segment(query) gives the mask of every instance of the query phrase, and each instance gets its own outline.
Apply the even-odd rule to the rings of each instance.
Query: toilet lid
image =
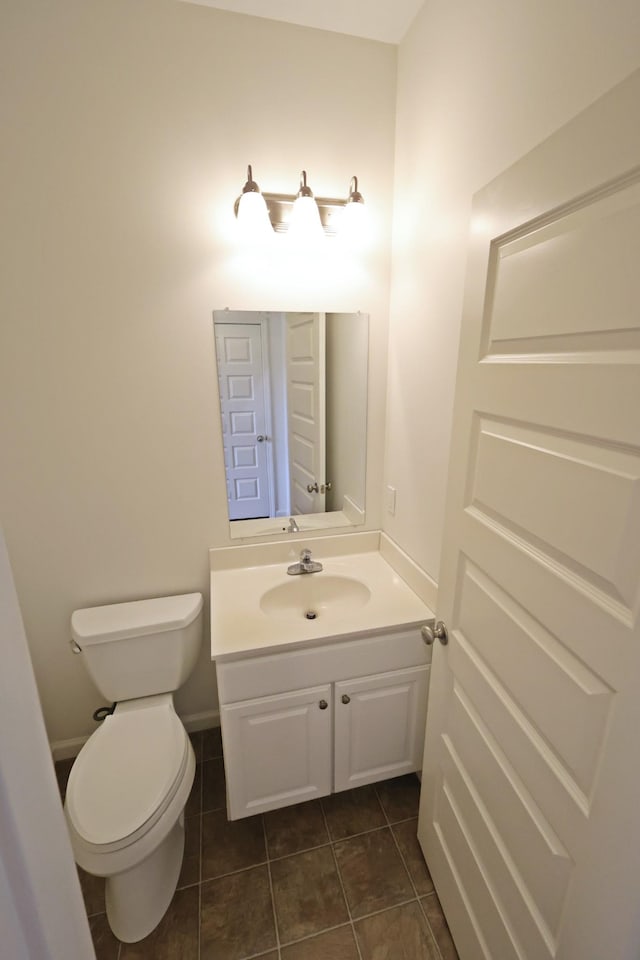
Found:
[[[74,828],[87,842],[98,845],[115,843],[128,837],[140,829],[173,794],[183,772],[188,750],[188,738],[182,724],[171,706],[164,704],[108,716],[83,747],[72,768],[67,789],[66,806]]]

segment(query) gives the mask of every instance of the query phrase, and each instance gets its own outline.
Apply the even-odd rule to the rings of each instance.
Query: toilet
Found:
[[[196,593],[75,610],[71,620],[72,644],[101,693],[116,706],[82,748],[73,765],[66,792],[65,812],[76,862],[88,873],[105,878],[106,914],[115,936],[125,942],[136,942],[149,934],[161,920],[175,892],[183,859],[184,843],[184,809],[195,777],[195,756],[187,732],[175,711],[171,694],[183,684],[195,666],[202,639],[202,594]]]

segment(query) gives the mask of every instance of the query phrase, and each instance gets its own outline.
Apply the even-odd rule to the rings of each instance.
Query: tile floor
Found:
[[[414,775],[403,777],[234,822],[226,820],[224,772],[219,728],[191,735],[198,763],[194,785],[186,810],[186,840],[183,867],[176,894],[164,919],[151,935],[137,944],[121,944],[110,931],[105,914],[103,881],[80,871],[81,882],[98,960],[377,960],[457,960],[457,955],[416,837],[419,785]],[[62,797],[72,761],[62,761],[56,765]]]

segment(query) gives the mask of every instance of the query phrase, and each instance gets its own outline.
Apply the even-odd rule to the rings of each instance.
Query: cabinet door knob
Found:
[[[326,710],[328,706],[328,704],[326,700],[323,699],[319,701],[319,708],[322,710]]]
[[[341,698],[343,704],[349,704],[351,699],[347,694],[343,694]]]

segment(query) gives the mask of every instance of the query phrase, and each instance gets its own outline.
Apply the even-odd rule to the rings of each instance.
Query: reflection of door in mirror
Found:
[[[325,342],[325,315],[318,313],[288,313],[286,319],[287,326],[286,365],[291,511],[295,515],[321,513],[325,511],[326,470],[325,465]]]
[[[272,459],[269,455],[270,397],[268,372],[263,344],[263,323],[215,323],[215,332],[222,424],[222,429],[229,515],[231,520],[270,517],[273,497]]]
[[[366,315],[314,312],[296,313],[223,310],[213,313],[229,514],[232,538],[286,531],[289,517],[296,516],[303,521],[302,529],[341,527],[364,522],[368,345],[368,319]],[[285,520],[270,524],[267,518]]]

